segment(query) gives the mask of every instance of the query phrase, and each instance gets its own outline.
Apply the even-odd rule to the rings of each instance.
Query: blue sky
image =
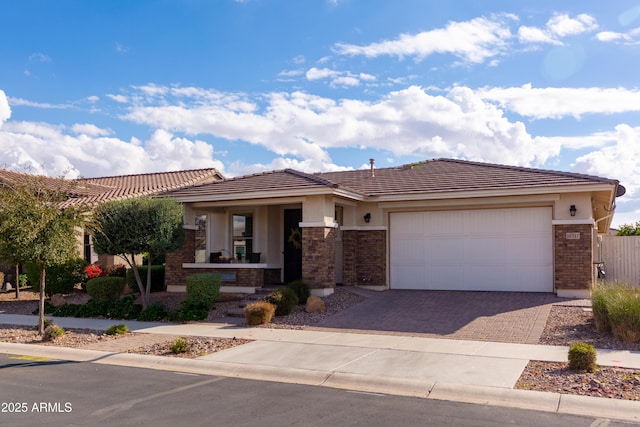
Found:
[[[231,176],[289,167],[309,172],[365,168],[372,157],[378,168],[443,157],[586,173],[620,180],[628,191],[619,201],[614,225],[640,220],[640,1],[499,1],[259,0],[109,1],[0,1],[0,163],[5,167],[32,170],[54,176],[87,177],[211,167]]]

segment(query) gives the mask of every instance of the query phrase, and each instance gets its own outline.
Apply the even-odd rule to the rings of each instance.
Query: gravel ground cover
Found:
[[[524,370],[515,388],[570,394],[632,400],[640,400],[640,370],[611,367],[601,367],[594,373],[577,373],[569,370],[566,363],[531,361]],[[640,344],[629,344],[620,342],[612,336],[598,333],[595,329],[592,312],[582,307],[554,305],[552,309],[539,342],[545,345],[567,346],[574,342],[581,341],[589,343],[600,349],[611,349],[640,351]],[[321,313],[306,313],[301,305],[289,315],[274,318],[273,322],[265,327],[274,328],[305,329],[332,315],[359,303],[366,298],[343,288],[337,288],[335,293],[324,298],[327,310]],[[33,328],[24,328],[0,324],[0,341],[57,345],[72,347],[85,347],[93,343],[124,337],[132,334],[109,336],[100,331],[80,330],[69,330],[65,336],[48,343],[42,342]],[[248,341],[237,339],[226,339],[206,337],[186,337],[189,350],[183,353],[173,353],[169,347],[176,342],[171,340],[126,350],[133,353],[182,357],[195,357],[243,344]],[[21,292],[21,300],[15,300],[13,293],[0,294],[0,313],[31,314],[37,306],[37,295],[30,292]],[[231,321],[225,315],[227,309],[238,306],[238,300],[224,301],[217,302],[215,309],[210,311],[206,321]],[[160,293],[152,295],[153,302],[160,302],[168,309],[178,309],[184,295]],[[243,323],[241,319],[233,319],[234,323]],[[71,297],[81,301],[82,295]]]

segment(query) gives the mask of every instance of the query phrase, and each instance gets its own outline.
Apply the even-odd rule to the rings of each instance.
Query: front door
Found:
[[[302,220],[302,209],[284,209],[284,216],[284,282],[288,283],[302,278],[302,230],[299,225]]]

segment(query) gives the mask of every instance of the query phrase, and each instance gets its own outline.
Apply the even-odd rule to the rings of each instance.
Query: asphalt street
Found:
[[[259,381],[88,363],[63,361],[13,355],[0,355],[0,426],[6,426],[137,426],[142,425],[165,426],[187,425],[194,426],[369,426],[498,426],[508,425],[527,426],[617,426],[630,425],[596,418],[510,408],[413,398],[265,381]]]

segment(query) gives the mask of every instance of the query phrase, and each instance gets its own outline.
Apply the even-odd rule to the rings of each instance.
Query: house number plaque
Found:
[[[567,233],[566,234],[566,239],[569,240],[579,240],[580,238],[580,232],[569,232]]]

